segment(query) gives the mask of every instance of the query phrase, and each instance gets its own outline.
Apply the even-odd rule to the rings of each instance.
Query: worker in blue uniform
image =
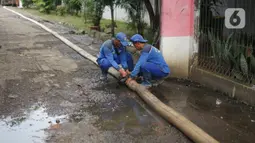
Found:
[[[149,44],[147,44],[147,40],[145,40],[140,34],[136,34],[132,36],[130,40],[133,44],[136,49],[142,52],[141,53],[141,54],[138,61],[135,66],[129,77],[126,81],[126,83],[128,83],[135,79],[138,75],[141,75],[143,80],[141,84],[147,87],[151,87],[154,80],[154,82],[162,81],[163,78],[167,77],[170,73],[170,69],[166,63],[161,53],[158,49],[153,46]]]
[[[97,61],[100,67],[102,72],[102,76],[99,78],[102,80],[107,80],[107,76],[108,70],[110,67],[116,68],[115,69],[120,72],[120,74],[122,77],[126,77],[128,71],[132,71],[133,69],[133,62],[131,54],[126,51],[126,46],[130,45],[129,44],[127,40],[126,34],[122,33],[124,32],[120,32],[116,34],[115,38],[107,40],[101,45],[100,50]]]

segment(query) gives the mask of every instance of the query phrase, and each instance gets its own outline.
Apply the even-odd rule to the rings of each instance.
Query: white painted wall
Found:
[[[163,56],[167,63],[170,67],[171,72],[171,76],[176,77],[187,77],[189,74],[189,67],[189,63],[190,59],[189,58],[192,52],[193,52],[191,48],[193,43],[193,37],[191,36],[183,36],[181,37],[162,37],[161,40],[161,45],[160,45]]]
[[[23,8],[22,0],[19,0],[19,8]]]
[[[184,78],[188,78],[189,76],[190,67],[192,56],[195,52],[196,48],[196,43],[194,43],[194,0],[162,0],[161,19],[161,35],[160,48],[165,59],[170,68],[172,77]]]
[[[124,21],[128,21],[128,15],[126,11],[124,11],[126,10],[119,7],[116,7],[114,13],[115,20]],[[111,14],[110,9],[108,6],[104,9],[103,18],[106,19],[111,19]],[[146,13],[144,19],[146,23],[147,21],[148,25],[150,21],[149,20],[149,16],[147,12]]]

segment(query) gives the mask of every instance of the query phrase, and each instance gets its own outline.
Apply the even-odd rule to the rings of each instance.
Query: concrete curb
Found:
[[[168,122],[174,125],[186,135],[195,142],[200,143],[218,143],[218,141],[216,140],[190,121],[170,107],[161,102],[158,98],[141,85],[140,85],[135,82],[132,82],[126,85],[133,90],[137,92],[140,97],[151,107],[156,111],[157,111],[159,115],[163,116]],[[25,19],[34,23],[38,25],[45,30],[52,34],[78,53],[84,57],[88,59],[97,65],[96,58],[90,54],[60,35],[56,32],[52,30],[40,23],[21,14],[13,10],[4,7],[5,9],[14,13]],[[108,72],[112,75],[117,78],[119,77],[119,72],[114,69],[115,68],[110,68]]]

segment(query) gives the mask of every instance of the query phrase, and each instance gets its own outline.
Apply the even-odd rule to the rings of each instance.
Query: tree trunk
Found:
[[[112,20],[111,29],[112,37],[114,37],[115,33],[115,27],[114,14],[114,6],[112,2],[111,2],[110,6],[111,12],[111,22]]]
[[[97,16],[95,17],[94,26],[100,26],[100,24],[101,18]]]
[[[155,32],[155,37],[153,39],[153,45],[159,49],[160,47],[160,29],[161,31],[160,24],[160,20],[161,4],[161,0],[155,0],[154,3],[155,1],[154,6],[155,4],[155,10],[154,21],[152,29],[153,29],[153,32]]]
[[[155,0],[155,9],[154,22],[153,29],[155,30],[159,29],[157,28],[160,27],[160,14],[161,10],[160,12],[161,8],[160,9],[161,5],[159,8],[159,4],[160,0]]]
[[[150,21],[150,26],[153,30],[155,26],[154,27],[155,23],[155,14],[153,10],[152,4],[151,4],[150,0],[143,0],[149,15]],[[157,0],[156,0],[154,1],[159,1]]]
[[[95,15],[93,19],[93,22],[94,26],[98,26],[100,30],[100,22],[102,18],[103,10],[104,6],[103,6],[102,2],[98,1],[100,2],[95,3],[96,8],[95,9]]]
[[[142,21],[138,21],[137,24],[137,28],[138,34],[142,35],[143,37],[144,35],[144,28],[142,23],[140,22]]]
[[[152,45],[159,49],[160,49],[159,45],[160,47],[160,28],[158,28],[155,32],[155,36],[153,38],[153,44]]]

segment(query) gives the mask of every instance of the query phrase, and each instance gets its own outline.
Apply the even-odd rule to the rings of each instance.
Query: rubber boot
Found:
[[[104,82],[107,82],[108,81],[107,72],[106,72],[102,70],[102,75],[100,76],[100,80]]]
[[[143,75],[143,80],[141,84],[142,85],[146,87],[147,88],[153,87],[152,86],[152,85],[150,81],[151,79],[151,73],[147,72],[144,72]]]

